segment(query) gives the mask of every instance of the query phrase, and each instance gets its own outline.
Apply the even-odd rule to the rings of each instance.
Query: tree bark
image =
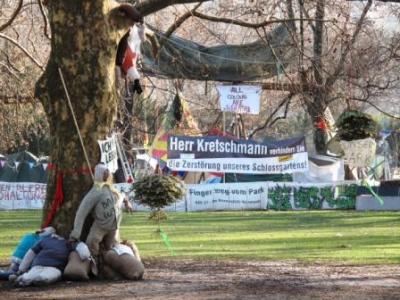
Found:
[[[142,0],[144,1],[135,2],[135,7],[139,10],[142,15],[142,16],[146,16],[156,12],[162,9],[175,4],[185,4],[199,2],[206,2],[211,0]],[[133,2],[134,1],[130,0],[129,2]]]
[[[347,57],[356,41],[368,12],[372,4],[372,0],[368,0],[356,25],[352,35],[340,57],[339,61],[332,74],[328,76],[324,76],[324,67],[322,59],[324,40],[324,34],[323,21],[325,17],[326,4],[324,0],[318,0],[316,3],[314,34],[314,48],[313,67],[315,84],[313,90],[313,95],[312,100],[307,103],[307,108],[314,125],[314,140],[317,153],[322,154],[326,154],[327,138],[325,130],[326,129],[320,128],[325,126],[324,113],[329,104],[328,98],[333,88],[334,84],[343,70]]]
[[[61,83],[58,68],[62,70],[72,103],[73,110],[80,128],[80,132],[92,167],[99,161],[100,154],[97,140],[105,138],[113,124],[116,114],[117,103],[116,99],[114,70],[117,45],[119,40],[128,27],[128,22],[116,8],[118,4],[110,0],[94,1],[87,0],[75,1],[66,1],[54,0],[48,2],[49,21],[52,33],[50,58],[45,71],[37,83],[35,93],[42,103],[49,121],[52,146],[51,160],[54,167],[50,170],[47,188],[47,195],[43,212],[43,223],[51,209],[55,192],[57,175],[63,175],[63,185],[64,201],[51,223],[60,235],[67,236],[72,228],[76,211],[82,198],[92,185],[92,179],[88,171],[82,148],[80,144],[77,130],[74,125],[71,112],[67,104],[66,96]]]
[[[316,18],[314,34],[314,52],[313,63],[314,79],[316,84],[313,93],[313,99],[309,102],[308,111],[312,119],[314,126],[314,141],[316,152],[320,154],[325,154],[327,141],[323,131],[317,124],[323,119],[323,115],[326,105],[325,97],[327,96],[324,87],[323,65],[322,61],[323,41],[324,37],[323,22],[325,15],[325,0],[318,0],[316,4],[315,20]]]

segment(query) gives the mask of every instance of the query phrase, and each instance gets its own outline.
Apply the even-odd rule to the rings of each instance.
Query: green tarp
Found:
[[[163,33],[153,29],[154,35],[153,41],[156,41],[157,47],[161,48],[155,57],[150,41],[147,41],[142,44],[142,57],[143,63],[142,70],[145,74],[169,78],[180,78],[204,81],[208,80],[213,81],[219,81],[238,82],[269,78],[281,74],[284,67],[294,62],[296,55],[288,29],[285,25],[280,25],[269,32],[266,38],[251,43],[239,45],[230,44],[207,47],[185,39],[173,35],[167,38]]]

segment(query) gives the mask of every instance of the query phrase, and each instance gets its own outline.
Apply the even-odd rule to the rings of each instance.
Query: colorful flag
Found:
[[[157,133],[149,150],[149,155],[154,158],[158,159],[161,163],[165,163],[167,159],[167,145],[169,134],[182,135],[186,135],[197,136],[201,134],[197,124],[192,115],[190,111],[189,106],[182,96],[178,93],[177,93],[168,111],[164,117],[162,124],[159,129]]]

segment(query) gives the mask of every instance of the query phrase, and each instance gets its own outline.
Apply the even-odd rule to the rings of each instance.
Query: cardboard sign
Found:
[[[364,139],[349,141],[340,141],[340,144],[345,154],[344,157],[344,161],[352,167],[368,167],[374,162],[376,149],[376,142],[371,138]]]
[[[239,85],[233,86],[219,86],[217,87],[220,97],[220,107],[222,111],[231,112],[241,114],[259,114],[260,108],[260,98],[262,90],[261,86]]]
[[[116,140],[115,136],[112,136],[112,137],[106,140],[99,140],[98,142],[100,147],[101,153],[101,162],[105,164],[110,171],[114,173],[118,168],[118,163],[117,159],[118,159],[117,151]]]

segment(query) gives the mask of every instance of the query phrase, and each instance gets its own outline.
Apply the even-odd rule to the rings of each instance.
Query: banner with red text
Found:
[[[0,210],[28,209],[42,209],[45,200],[46,194],[46,184],[38,183],[32,183],[10,182],[0,182]]]

